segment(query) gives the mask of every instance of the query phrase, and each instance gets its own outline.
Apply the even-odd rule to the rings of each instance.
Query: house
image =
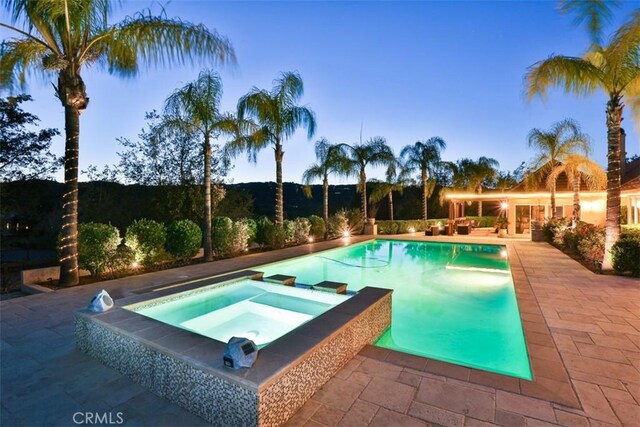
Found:
[[[508,235],[523,236],[530,235],[532,221],[543,221],[547,218],[552,217],[550,202],[551,193],[544,185],[544,175],[537,184],[521,182],[510,189],[503,192],[488,192],[479,194],[459,192],[449,193],[446,197],[450,204],[450,220],[455,220],[465,216],[465,205],[469,202],[481,201],[485,204],[495,204],[496,210],[496,215],[506,215],[508,219]],[[626,141],[622,130],[621,153],[621,204],[622,214],[628,224],[640,224],[640,157],[627,163],[626,158]],[[606,193],[605,189],[597,190],[589,190],[581,179],[579,195],[581,210],[581,220],[590,223],[604,226],[606,217]],[[571,183],[566,174],[562,173],[558,177],[556,185],[556,217],[571,218],[573,210],[573,201],[574,193]]]

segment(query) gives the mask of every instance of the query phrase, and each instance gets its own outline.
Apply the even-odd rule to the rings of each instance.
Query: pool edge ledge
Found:
[[[387,289],[367,287],[348,300],[279,339],[261,351],[253,368],[234,371],[222,366],[224,344],[141,316],[117,307],[105,313],[97,314],[82,310],[75,312],[75,334],[78,349],[96,358],[158,395],[178,404],[191,412],[216,425],[246,425],[275,426],[282,425],[325,383],[331,378],[366,345],[372,343],[391,323],[391,290]],[[155,330],[159,336],[149,333]],[[167,334],[175,338],[167,340]]]

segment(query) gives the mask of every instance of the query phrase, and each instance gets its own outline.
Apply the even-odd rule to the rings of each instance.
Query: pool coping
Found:
[[[429,237],[397,235],[387,237],[383,236],[378,239],[389,240],[462,244],[500,245],[506,247],[522,326],[532,375],[531,381],[510,376],[459,365],[426,357],[414,355],[371,345],[367,346],[361,351],[362,355],[378,360],[426,372],[472,383],[549,401],[571,408],[583,409],[570,380],[568,372],[564,364],[528,279],[519,256],[512,243],[508,240],[501,241],[485,238],[467,238],[462,241],[458,240],[452,241],[450,236]]]

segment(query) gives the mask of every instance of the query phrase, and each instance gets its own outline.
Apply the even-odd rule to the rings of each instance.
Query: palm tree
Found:
[[[423,219],[427,221],[427,206],[429,194],[429,185],[428,180],[434,173],[435,169],[441,165],[441,151],[446,148],[446,143],[441,137],[432,137],[426,141],[418,141],[414,144],[405,146],[401,151],[400,156],[406,168],[411,169],[419,169],[421,173],[421,180],[423,191]]]
[[[343,174],[349,176],[359,176],[358,189],[361,193],[361,211],[365,224],[368,216],[367,192],[366,185],[367,180],[366,175],[366,168],[368,165],[375,166],[381,166],[388,165],[395,160],[395,156],[387,144],[386,139],[382,137],[374,137],[363,143],[361,142],[355,145],[341,144],[339,145],[345,148],[346,154],[344,161],[344,165]]]
[[[476,161],[466,159],[462,173],[464,174],[468,184],[467,189],[479,194],[481,194],[483,186],[489,182],[493,181],[498,175],[499,162],[495,159],[482,156]],[[478,200],[478,216],[482,218],[482,200]]]
[[[255,162],[257,152],[269,145],[273,146],[276,163],[276,183],[275,220],[276,224],[282,224],[284,220],[282,172],[283,150],[283,142],[294,134],[299,126],[307,128],[307,136],[310,140],[315,133],[316,123],[315,114],[307,107],[296,104],[304,92],[303,80],[299,74],[292,72],[281,73],[279,78],[274,80],[274,87],[269,91],[254,87],[250,92],[242,97],[238,103],[238,120],[243,121],[249,118],[254,120],[259,129],[248,138],[238,138],[228,145],[228,150],[233,155],[246,151],[249,155],[249,159]]]
[[[217,138],[222,134],[236,134],[238,130],[237,120],[232,115],[220,113],[219,109],[222,93],[222,83],[219,75],[211,70],[202,70],[196,80],[173,92],[165,101],[165,114],[169,116],[164,122],[169,126],[181,128],[201,134],[203,139],[204,177],[204,223],[203,244],[205,261],[213,260],[211,236],[211,220],[212,214],[211,191],[211,157],[212,153],[211,138]]]
[[[569,118],[553,124],[549,131],[545,131],[535,128],[530,131],[528,137],[528,146],[537,150],[531,168],[542,173],[549,172],[558,166],[569,155],[575,153],[578,149],[588,154],[589,148],[589,144],[588,137],[581,132],[577,123]],[[555,179],[553,178],[549,187],[551,195],[551,216],[555,218],[556,202],[555,198],[556,190]]]
[[[83,67],[95,64],[114,74],[124,77],[131,77],[137,74],[141,65],[149,66],[168,63],[181,64],[197,58],[220,63],[235,63],[235,54],[228,40],[200,25],[196,25],[176,19],[140,14],[116,24],[108,23],[115,3],[107,0],[81,1],[42,0],[5,1],[5,7],[11,16],[12,24],[0,23],[4,27],[14,32],[17,37],[5,40],[0,48],[0,88],[11,88],[18,85],[24,86],[27,73],[34,70],[44,75],[55,73],[58,78],[55,92],[65,110],[65,175],[61,240],[61,264],[60,285],[73,285],[78,283],[77,236],[78,192],[78,164],[80,129],[80,114],[87,108],[89,101],[82,75]]]
[[[376,203],[387,197],[389,205],[390,220],[394,221],[393,192],[395,191],[402,194],[405,186],[410,185],[412,180],[409,177],[409,172],[396,158],[396,161],[392,162],[387,168],[385,175],[385,181],[377,183],[370,196],[370,200],[372,203]]]
[[[585,2],[572,1],[566,3],[568,10],[578,10],[579,16],[589,16],[589,25],[593,43],[582,58],[556,55],[535,63],[529,68],[526,76],[528,97],[532,98],[537,95],[544,96],[549,88],[556,86],[564,88],[565,92],[581,95],[589,95],[600,89],[604,91],[608,97],[606,112],[608,154],[607,179],[607,201],[605,247],[603,269],[611,269],[610,251],[620,234],[620,214],[621,161],[620,148],[621,126],[625,96],[633,102],[640,94],[640,11],[636,10],[629,21],[617,30],[606,45],[600,45],[602,22],[611,15],[607,2]],[[594,3],[599,3],[597,8],[592,7]],[[590,7],[592,12],[587,12]]]
[[[317,162],[309,166],[303,173],[302,181],[306,185],[305,192],[308,197],[311,197],[311,189],[309,186],[314,180],[321,179],[323,184],[323,217],[326,225],[328,225],[329,217],[328,198],[329,200],[329,186],[328,177],[330,173],[341,173],[344,168],[344,154],[341,145],[332,145],[326,138],[322,138],[315,143],[315,151]],[[325,235],[326,240],[328,233],[328,228],[326,228]]]
[[[558,177],[561,173],[565,173],[570,180],[574,194],[573,199],[572,226],[575,227],[580,220],[580,196],[579,196],[581,181],[585,183],[589,189],[603,189],[606,185],[607,178],[606,173],[599,165],[585,156],[578,154],[570,154],[564,158],[563,162],[555,167],[548,176],[547,181],[547,187],[553,187]]]

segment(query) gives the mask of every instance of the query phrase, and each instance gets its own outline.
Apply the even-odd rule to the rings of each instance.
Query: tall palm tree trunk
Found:
[[[284,153],[282,150],[282,145],[277,140],[275,149],[276,171],[276,189],[275,212],[276,210],[275,223],[281,225],[282,225],[284,221],[283,204],[283,193],[282,170],[282,162]]]
[[[60,272],[59,285],[64,286],[72,286],[78,283],[79,279],[77,245],[78,193],[79,136],[80,130],[79,110],[72,106],[65,106],[65,130],[66,136],[64,169],[65,167],[63,198],[60,261]]]
[[[365,225],[368,217],[367,206],[367,197],[366,180],[366,176],[364,168],[361,168],[360,174],[361,192],[362,213]]]
[[[478,200],[478,216],[481,217],[483,216],[482,209],[483,211],[483,204],[482,200]],[[482,192],[482,186],[479,186],[478,190],[478,194],[481,194]]]
[[[426,171],[423,170],[422,175],[423,198],[423,218],[426,222],[427,218],[427,210],[428,196],[427,192],[428,192]]]
[[[323,216],[325,224],[325,228],[324,239],[326,240],[328,237],[329,211],[328,207],[329,191],[328,176],[325,174],[323,181]]]
[[[212,228],[211,223],[212,217],[211,194],[211,157],[212,151],[210,141],[210,135],[207,131],[204,136],[204,198],[205,202],[204,211],[204,234],[203,238],[204,258],[205,261],[213,261],[212,246]]]
[[[620,131],[622,116],[623,105],[619,96],[612,96],[608,102],[606,111],[607,121],[608,156],[607,179],[607,190],[605,240],[605,252],[602,266],[603,270],[610,270],[612,267],[610,253],[612,246],[618,240],[620,233],[620,190],[621,184]]]
[[[393,191],[389,191],[388,196],[389,205],[390,219],[392,222],[394,219],[393,200]]]
[[[580,212],[581,209],[580,204],[579,194],[580,188],[580,176],[578,171],[575,171],[573,175],[572,181],[573,193],[574,191],[573,198],[572,225],[573,228],[575,228],[580,220],[581,215]]]
[[[59,285],[64,286],[72,286],[78,284],[79,280],[77,244],[78,194],[79,136],[80,138],[80,115],[86,108],[88,104],[88,98],[86,94],[86,88],[74,64],[70,64],[66,69],[60,71],[58,78],[58,85],[55,90],[65,110],[65,161],[64,186],[62,214],[60,274]]]

